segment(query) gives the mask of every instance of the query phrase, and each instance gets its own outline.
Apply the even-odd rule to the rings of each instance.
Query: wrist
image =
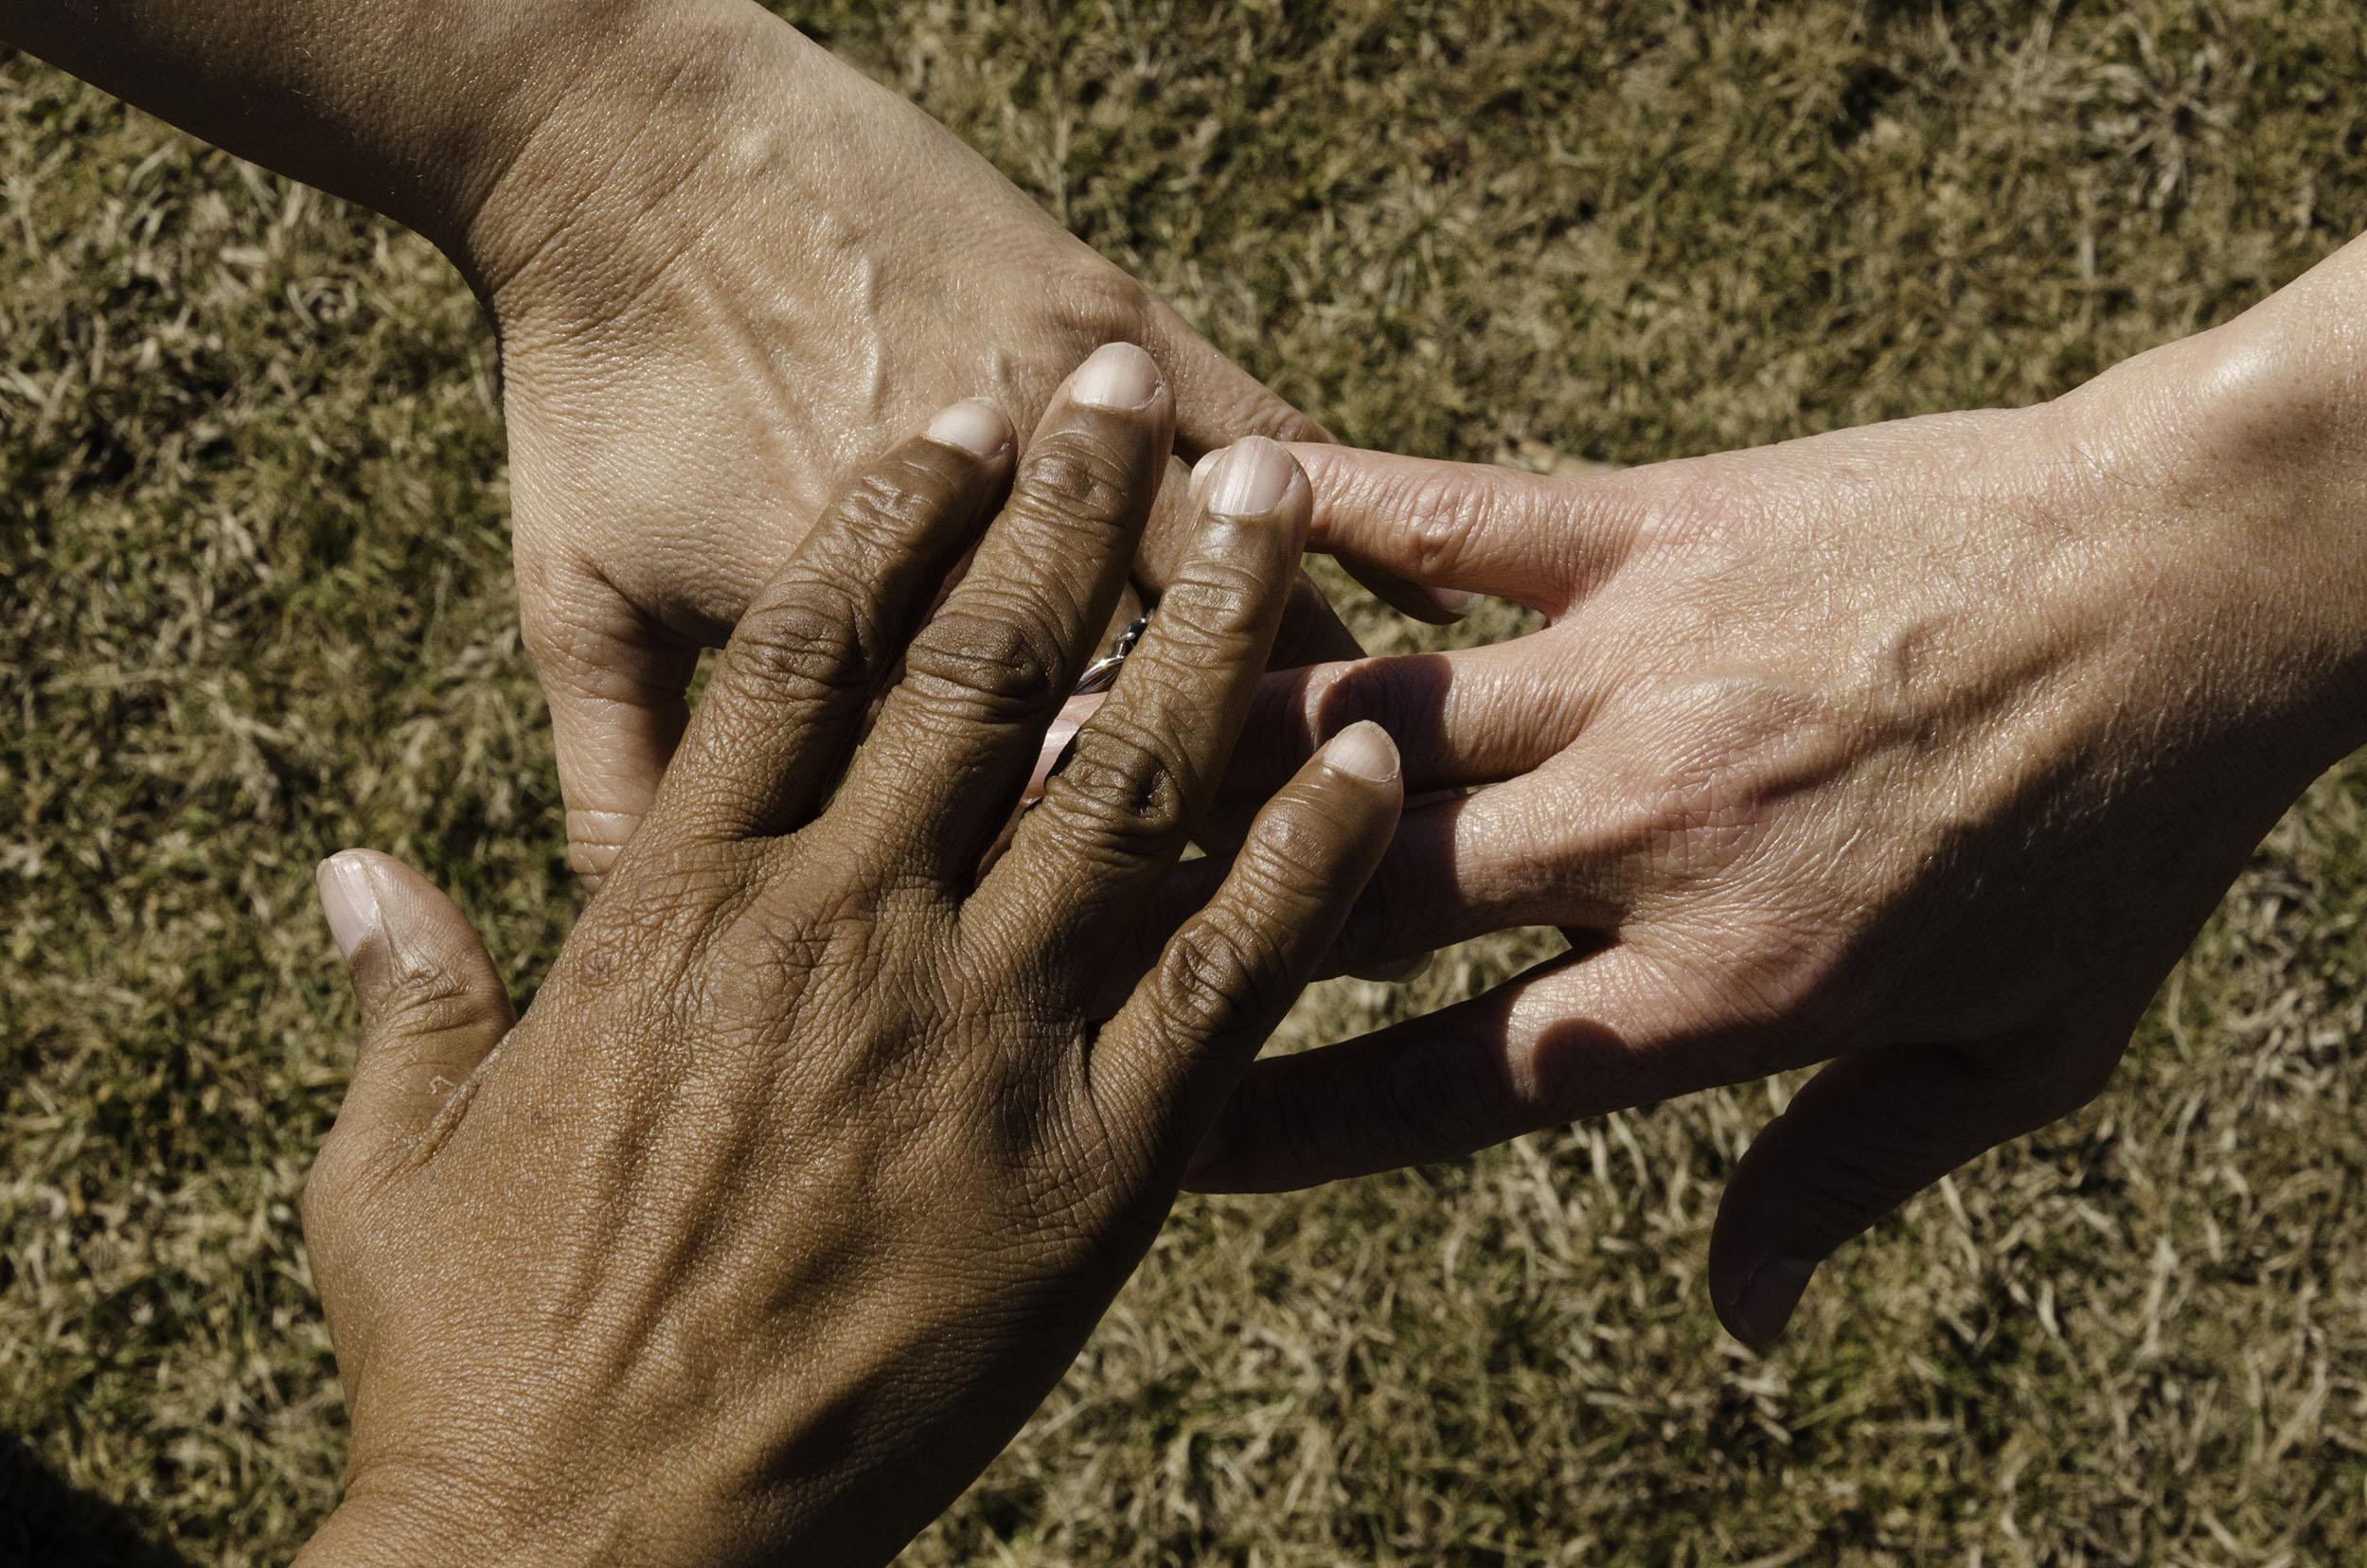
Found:
[[[297,1554],[294,1568],[427,1568],[468,1560],[489,1563],[512,1560],[483,1551],[483,1539],[459,1524],[430,1525],[404,1510],[387,1509],[375,1500],[350,1491]],[[560,1559],[552,1559],[551,1568],[560,1568]]]
[[[2192,697],[2257,743],[2264,788],[2299,787],[2367,741],[2367,351],[2344,341],[2346,325],[2367,313],[2367,244],[2354,246],[2239,318],[2123,364],[2057,403],[2080,461],[2101,484],[2089,486],[2090,516],[2124,515],[2136,525],[2124,538],[2133,604],[2162,626],[2163,663],[2192,671]]]
[[[600,1455],[590,1445],[555,1456],[546,1445],[523,1439],[498,1452],[474,1452],[456,1439],[469,1423],[449,1419],[427,1443],[400,1443],[401,1457],[369,1431],[366,1420],[358,1428],[341,1501],[295,1559],[298,1568],[575,1568],[618,1559],[618,1553],[601,1548],[620,1531],[619,1510],[632,1506],[646,1514],[657,1511],[652,1488],[603,1490],[585,1482]]]
[[[748,0],[679,0],[637,7],[630,18],[609,18],[597,52],[567,50],[575,73],[522,98],[522,134],[472,204],[452,256],[505,327],[545,314],[561,332],[616,312],[663,270],[686,258],[727,215],[737,226],[755,216],[738,210],[729,185],[754,168],[774,180],[802,172],[801,148],[819,147],[825,163],[834,144],[817,122],[828,114],[819,87],[851,72],[786,24]]]

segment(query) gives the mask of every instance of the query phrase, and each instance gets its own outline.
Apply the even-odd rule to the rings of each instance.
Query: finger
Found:
[[[1628,553],[1642,526],[1648,470],[1585,477],[1545,477],[1490,466],[1442,462],[1316,444],[1294,448],[1317,497],[1309,545],[1361,569],[1374,569],[1430,587],[1495,595],[1557,618],[1613,571]]]
[[[1338,738],[1261,811],[1232,871],[1213,900],[1168,942],[1160,961],[1094,1043],[1094,1082],[1113,1123],[1154,1129],[1155,1158],[1168,1169],[1180,1165],[1217,1113],[1245,1067],[1291,1006],[1389,839],[1402,794],[1394,749],[1377,726],[1361,725]]]
[[[1407,808],[1400,817],[1395,837],[1317,972],[1318,979],[1349,972],[1378,978],[1404,978],[1435,950],[1492,932],[1528,925],[1608,929],[1621,919],[1635,881],[1634,864],[1624,855],[1601,852],[1563,855],[1555,847],[1570,842],[1566,790],[1556,780],[1537,788],[1525,781]],[[1142,970],[1169,937],[1208,898],[1229,865],[1214,856],[1179,865],[1160,882],[1144,912],[1131,921],[1110,969],[1115,984]]]
[[[596,890],[648,811],[687,722],[686,689],[699,651],[636,614],[603,581],[585,581],[563,588],[528,580],[534,569],[521,562],[521,630],[545,692],[563,801],[570,867]]]
[[[2068,1114],[2100,1092],[2120,1048],[2074,1050],[2056,1039],[2008,1047],[1993,1041],[1965,1046],[1895,1045],[1847,1058],[1819,1072],[1753,1141],[1728,1184],[1712,1235],[1709,1272],[1712,1297],[1720,1319],[1738,1340],[1762,1348],[1781,1335],[1817,1264],[1915,1194],[1980,1153]]]
[[[1376,565],[1350,558],[1341,561],[1349,576],[1387,605],[1411,617],[1431,624],[1450,624],[1462,618],[1483,597],[1461,589],[1427,586],[1397,576]]]
[[[509,1030],[514,1021],[509,996],[476,932],[454,904],[416,871],[383,854],[348,849],[323,862],[315,877],[325,915],[348,969],[363,1015],[351,1081],[335,1124],[339,1138],[381,1147],[422,1133]]]
[[[1290,595],[1268,663],[1270,668],[1276,669],[1362,659],[1366,653],[1315,581],[1303,569],[1296,572],[1290,586]]]
[[[1209,803],[1277,629],[1291,571],[1299,557],[1308,498],[1297,467],[1279,444],[1254,437],[1232,448],[1209,490],[1201,535],[1105,703],[1078,729],[1068,764],[1047,781],[1041,803],[1019,826],[1011,849],[982,887],[975,918],[1011,930],[1014,951],[1048,951],[1097,971],[1156,879],[1179,858],[1191,828]]]
[[[1564,643],[1547,660],[1530,636],[1477,648],[1278,669],[1260,683],[1225,782],[1224,793],[1263,797],[1331,736],[1359,721],[1372,720],[1397,738],[1411,790],[1420,792],[1497,782],[1533,773],[1569,746],[1628,675],[1631,650]]]
[[[1702,973],[1628,942],[1551,961],[1481,997],[1334,1046],[1257,1062],[1244,1078],[1193,1162],[1185,1185],[1202,1191],[1281,1191],[1380,1170],[1458,1158],[1532,1131],[1797,1066],[1801,1050],[1830,1048],[1822,1039],[1805,1047],[1796,1028],[1767,1020],[1735,977]]]
[[[1427,587],[1366,563],[1344,561],[1350,576],[1383,602],[1412,617],[1434,624],[1447,624],[1461,618],[1478,600],[1480,596],[1457,590]],[[1354,652],[1317,654],[1310,650],[1308,657],[1277,660],[1276,668],[1313,662],[1318,658],[1354,657]],[[1215,454],[1213,449],[1200,458],[1193,471],[1196,483],[1202,475]],[[1329,445],[1333,439],[1327,432],[1313,437],[1276,437],[1288,440],[1312,439]]]
[[[1330,434],[1217,350],[1164,302],[1154,302],[1148,346],[1174,389],[1177,411],[1176,447],[1187,464],[1253,435],[1282,442],[1329,442]]]
[[[1026,451],[1002,516],[988,531],[967,575],[905,650],[905,676],[888,698],[837,799],[873,823],[873,841],[929,874],[967,881],[1019,797],[1042,734],[1070,691],[1116,603],[1168,454],[1173,403],[1154,364],[1141,348],[1116,343],[1096,350],[1056,397]]]
[[[1188,553],[1198,526],[1201,483],[1219,454],[1211,452],[1189,471],[1174,458],[1139,547],[1132,578],[1147,600],[1154,604]],[[1296,572],[1269,665],[1275,669],[1363,657],[1363,650],[1314,581],[1302,570]]]
[[[1153,309],[1158,357],[1168,373],[1178,398],[1177,451],[1181,459],[1196,462],[1196,477],[1219,451],[1252,435],[1290,443],[1331,443],[1335,437],[1214,348],[1163,302]],[[1277,647],[1277,667],[1357,656],[1361,650],[1310,580],[1307,585],[1311,597],[1294,599]],[[1442,623],[1459,619],[1476,600],[1476,596],[1435,591],[1379,572],[1350,566],[1351,575],[1391,606],[1425,621]]]
[[[784,569],[755,597],[718,661],[671,775],[661,791],[670,829],[710,840],[773,836],[792,831],[819,810],[851,753],[874,701],[895,676],[901,650],[954,566],[990,519],[1010,474],[1014,437],[1006,419],[989,403],[971,400],[943,410],[927,430],[866,467],[817,519]]]

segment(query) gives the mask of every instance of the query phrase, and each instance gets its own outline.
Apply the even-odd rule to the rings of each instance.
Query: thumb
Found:
[[[569,864],[595,891],[647,812],[687,722],[686,691],[699,652],[637,614],[605,584],[568,580],[555,587],[546,573],[520,570],[522,632],[543,687],[552,725],[555,758],[566,811]]]
[[[1173,392],[1177,413],[1175,454],[1187,464],[1253,435],[1286,442],[1329,442],[1329,433],[1220,353],[1163,301],[1153,301],[1152,319],[1143,346],[1154,355]]]
[[[1818,1073],[1751,1145],[1727,1185],[1710,1240],[1709,1283],[1718,1318],[1738,1340],[1764,1348],[1784,1331],[1816,1267],[1843,1243],[1869,1229],[1911,1197],[1978,1154],[2069,1114],[2101,1092],[2122,1042],[2081,1051],[2058,1038],[1960,1045],[1893,1045],[1844,1059]]]
[[[315,874],[323,909],[348,969],[364,1019],[351,1081],[338,1117],[337,1131],[376,1144],[412,1138],[427,1129],[456,1089],[466,1083],[515,1022],[510,1000],[480,937],[458,908],[420,874],[388,856],[366,850],[346,850],[323,862]]]

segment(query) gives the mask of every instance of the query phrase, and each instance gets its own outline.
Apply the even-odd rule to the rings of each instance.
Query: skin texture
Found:
[[[438,242],[477,290],[500,334],[523,634],[549,696],[574,866],[596,884],[645,812],[687,718],[684,693],[702,648],[721,646],[756,594],[855,468],[956,398],[988,395],[1028,430],[1067,371],[1102,343],[1137,342],[1160,363],[1177,400],[1176,453],[1186,462],[1249,435],[1314,441],[1324,433],[1223,358],[1144,289],[1070,235],[945,129],[746,0],[405,0],[356,9],[302,0],[0,0],[0,36],[242,155],[387,212]],[[1294,582],[1278,662],[1353,657],[1355,645],[1304,579]],[[1135,573],[1137,594],[1155,600],[1188,545],[1190,514],[1179,483],[1156,508]]]
[[[1559,924],[1575,951],[1481,998],[1330,1049],[1259,1064],[1194,1163],[1195,1187],[1274,1189],[1462,1153],[1573,1118],[1835,1059],[1762,1133],[1731,1181],[1712,1243],[1711,1288],[1723,1321],[1754,1344],[1779,1332],[1817,1261],[1955,1165],[2082,1105],[2105,1083],[2144,1007],[2266,830],[2315,775],[2367,738],[2367,399],[2360,396],[2367,245],[2356,245],[2233,325],[2138,357],[2050,406],[1925,419],[1597,477],[1558,480],[1333,449],[1307,449],[1318,545],[1433,584],[1506,596],[1553,618],[1548,630],[1489,649],[1300,670],[1268,679],[1235,775],[1254,790],[1346,722],[1377,718],[1404,747],[1409,790],[1495,786],[1413,809],[1329,963],[1368,968],[1506,925]],[[1186,905],[1222,867],[1185,867],[1170,896]]]
[[[1266,805],[1232,878],[1106,1026],[1085,1011],[1116,938],[1175,860],[1214,791],[1275,633],[1310,506],[1305,479],[1279,445],[1243,443],[1142,646],[1044,794],[988,867],[1047,726],[1119,595],[1172,440],[1173,400],[1147,355],[1120,345],[1089,361],[1019,460],[1001,415],[973,402],[954,420],[991,453],[915,437],[867,468],[759,596],[722,656],[657,805],[517,1025],[482,945],[450,903],[395,861],[351,851],[324,865],[324,897],[366,1020],[351,1090],[307,1189],[304,1225],[353,1417],[348,1491],[306,1562],[884,1562],[986,1464],[1056,1380],[1159,1228],[1191,1148],[1320,957],[1392,831],[1400,800],[1395,750],[1369,725],[1338,742]],[[970,576],[932,613],[938,584],[1002,505]]]

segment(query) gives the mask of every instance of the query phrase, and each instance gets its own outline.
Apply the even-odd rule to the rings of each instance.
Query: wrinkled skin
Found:
[[[596,879],[636,823],[684,722],[683,692],[699,648],[719,644],[847,465],[957,396],[988,395],[1029,423],[1067,368],[1100,343],[1145,343],[1176,388],[1179,456],[1191,460],[1248,434],[1308,440],[1322,432],[1212,349],[1167,308],[1073,237],[930,117],[751,7],[724,34],[712,103],[677,86],[667,113],[703,122],[661,140],[681,149],[681,164],[602,186],[601,221],[578,225],[582,150],[607,138],[577,124],[578,112],[614,118],[597,103],[570,104],[546,123],[483,209],[472,247],[503,341],[522,608],[527,640],[551,698],[574,864]],[[1352,657],[1357,650],[1309,583],[1299,582],[1284,659]],[[1185,513],[1180,484],[1155,523],[1138,579],[1152,597],[1175,560]]]
[[[1067,371],[1100,344],[1141,343],[1164,367],[1177,401],[1176,451],[1188,461],[1249,435],[1320,440],[1323,432],[1225,359],[1140,285],[1059,227],[972,151],[908,102],[853,71],[749,0],[394,0],[362,9],[310,0],[0,0],[0,35],[242,155],[384,211],[434,239],[481,294],[500,338],[522,629],[549,699],[573,864],[596,885],[648,807],[687,716],[684,694],[701,649],[717,646],[853,468],[957,398],[991,396],[1028,430]],[[1298,579],[1276,652],[1286,665],[1358,651],[1311,584]],[[1153,600],[1188,544],[1190,516],[1179,483],[1155,512],[1135,574],[1137,592]]]
[[[1260,1064],[1201,1154],[1192,1184],[1212,1189],[1284,1187],[1464,1152],[1579,1116],[1835,1059],[1765,1131],[1732,1180],[1712,1246],[1712,1292],[1728,1325],[1756,1343],[1780,1330],[1815,1262],[1952,1166],[2085,1103],[2108,1078],[2144,1007],[2267,829],[2315,775],[2367,738],[2366,246],[2356,246],[2234,324],[2137,358],[2050,406],[1916,419],[1610,475],[1560,480],[1330,449],[1301,450],[1316,492],[1316,544],[1431,584],[1502,595],[1548,615],[1550,628],[1503,646],[1271,676],[1242,747],[1237,782],[1261,785],[1346,722],[1379,719],[1404,747],[1410,790],[1493,787],[1412,810],[1330,963],[1369,968],[1507,925],[1564,926],[1576,951],[1479,999],[1332,1049]],[[1186,905],[1207,883],[1186,875],[1171,895]]]
[[[1278,628],[1310,500],[1284,448],[1253,439],[1227,455],[1150,632],[1036,807],[1006,830],[1043,734],[1119,596],[1172,440],[1174,398],[1142,351],[1118,345],[1088,361],[1025,448],[989,405],[968,402],[861,473],[740,619],[650,814],[514,1028],[496,971],[458,911],[395,861],[350,851],[324,866],[324,895],[363,1001],[365,1032],[349,1094],[306,1191],[305,1230],[349,1400],[353,1432],[347,1499],[307,1552],[307,1563],[885,1561],[985,1465],[1054,1382],[1158,1229],[1189,1151],[1330,940],[1392,831],[1400,800],[1395,750],[1369,725],[1337,740],[1259,812],[1232,879],[1179,935],[1113,1020],[1095,1027],[1085,1008],[1113,951],[1210,800]],[[942,580],[1001,508],[965,580],[933,611]]]

